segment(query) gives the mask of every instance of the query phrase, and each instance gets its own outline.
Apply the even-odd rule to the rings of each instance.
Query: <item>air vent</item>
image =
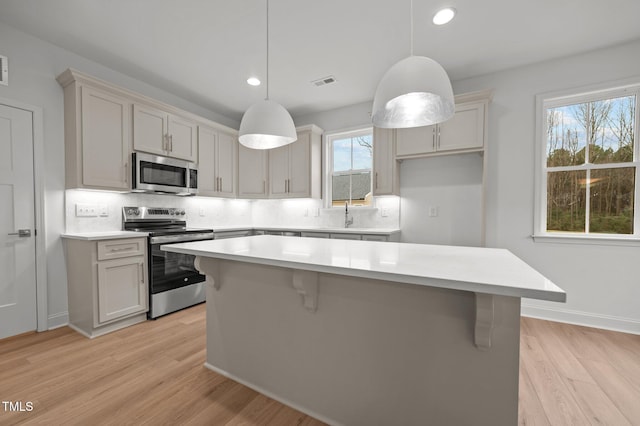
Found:
[[[310,83],[314,84],[317,87],[323,86],[329,84],[335,83],[336,81],[335,77],[333,76],[328,76],[323,78],[315,80]]]
[[[9,86],[8,85],[8,58],[5,56],[0,56],[0,84]]]

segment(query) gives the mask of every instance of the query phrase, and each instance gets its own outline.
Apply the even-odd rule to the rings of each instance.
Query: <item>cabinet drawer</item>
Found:
[[[336,233],[332,233],[331,236],[332,239],[356,240],[361,240],[361,236],[360,234],[356,234]]]
[[[327,239],[330,238],[330,234],[329,233],[313,232],[302,232],[301,235],[302,237],[317,238],[323,238]]]
[[[98,260],[106,260],[126,257],[145,254],[146,238],[134,238],[132,239],[124,239],[100,241],[97,243],[98,255]]]
[[[386,242],[388,241],[388,237],[384,235],[362,235],[362,240],[369,241],[379,241]]]

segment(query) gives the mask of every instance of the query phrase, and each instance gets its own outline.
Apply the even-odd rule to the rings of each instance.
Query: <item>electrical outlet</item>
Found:
[[[318,208],[314,208],[313,211],[313,217],[319,217],[320,213],[320,209]]]
[[[96,205],[88,204],[82,204],[78,203],[77,205],[76,203],[76,217],[96,217],[98,216],[97,212],[97,208]]]
[[[382,208],[381,211],[381,217],[388,217],[389,215],[389,209],[387,208]]]
[[[206,208],[200,207],[199,210],[199,215],[202,217],[206,216],[205,209]]]
[[[100,217],[107,217],[109,216],[109,212],[108,205],[102,204],[98,206],[99,214]]]
[[[431,217],[437,217],[438,215],[438,207],[430,207],[429,209],[428,216]]]
[[[304,210],[304,217],[308,217],[309,215],[309,210],[308,208]]]

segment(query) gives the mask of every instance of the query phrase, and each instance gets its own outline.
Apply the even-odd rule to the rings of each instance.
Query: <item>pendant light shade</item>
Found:
[[[374,126],[382,128],[404,128],[425,126],[443,122],[451,118],[455,111],[455,105],[453,93],[450,81],[446,72],[437,62],[429,58],[420,56],[411,56],[398,62],[387,71],[380,82],[376,91],[373,104],[372,119]]]
[[[239,132],[239,142],[246,147],[254,149],[269,149],[283,146],[296,141],[297,137],[296,131],[293,120],[285,108],[278,103],[270,100],[265,100],[253,104],[245,113],[241,121]]]
[[[269,100],[269,0],[266,0],[266,94],[265,100],[253,104],[245,113],[242,118],[239,130],[239,142],[246,147],[254,149],[270,149],[280,147],[291,143],[297,141],[297,135],[294,123],[292,117],[284,107],[276,102]]]

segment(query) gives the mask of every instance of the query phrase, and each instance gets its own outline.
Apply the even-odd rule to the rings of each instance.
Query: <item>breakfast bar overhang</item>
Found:
[[[207,276],[207,367],[330,424],[359,425],[517,425],[520,319],[521,297],[564,302],[565,292],[510,252],[502,249],[270,236],[253,236],[234,239],[193,242],[163,246],[163,250],[196,255],[196,267]]]

